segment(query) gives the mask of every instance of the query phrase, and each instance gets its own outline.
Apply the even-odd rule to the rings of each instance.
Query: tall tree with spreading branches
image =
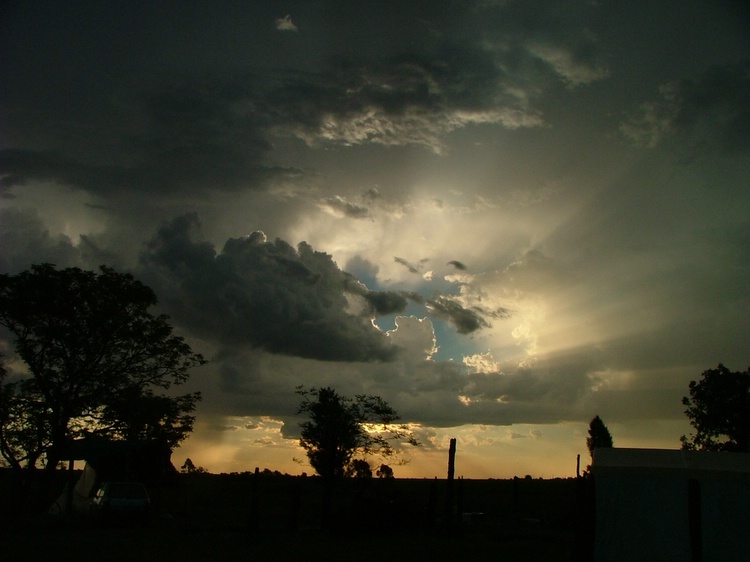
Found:
[[[165,391],[187,381],[192,368],[206,363],[201,355],[193,352],[183,338],[175,335],[166,315],[152,315],[148,310],[157,303],[155,292],[130,276],[102,265],[98,273],[77,268],[58,269],[52,264],[41,264],[16,275],[0,275],[0,322],[13,340],[16,355],[25,362],[27,369],[14,382],[3,384],[0,426],[0,451],[10,465],[32,467],[43,461],[47,468],[54,469],[71,439],[94,436],[128,439],[158,439],[174,447],[192,430],[194,408],[201,395],[193,392],[175,397]]]
[[[750,368],[744,372],[733,372],[720,363],[717,368],[704,371],[700,380],[689,382],[689,397],[683,397],[682,402],[688,408],[684,411],[696,433],[689,436],[682,435],[681,440],[683,449],[692,450],[750,452]]]
[[[395,410],[380,397],[369,395],[358,395],[353,398],[343,397],[331,388],[310,388],[298,387],[297,392],[303,399],[297,412],[310,418],[301,424],[302,430],[300,444],[305,450],[311,465],[319,475],[330,482],[357,472],[352,469],[352,460],[356,455],[365,456],[377,454],[383,457],[391,457],[395,451],[391,443],[404,442],[415,446],[419,444],[407,427],[398,423],[399,417]]]

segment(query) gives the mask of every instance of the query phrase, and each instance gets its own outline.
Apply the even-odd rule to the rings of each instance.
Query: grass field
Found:
[[[453,489],[453,511],[447,511],[448,483],[444,480],[390,480],[348,481],[334,492],[327,526],[321,517],[324,494],[320,479],[266,475],[200,475],[181,475],[175,486],[151,489],[154,514],[150,526],[101,527],[86,519],[42,517],[9,518],[6,524],[1,554],[3,560],[148,561],[190,560],[223,561],[246,560],[290,561],[461,560],[547,561],[570,560],[575,551],[579,519],[575,480],[456,480]]]

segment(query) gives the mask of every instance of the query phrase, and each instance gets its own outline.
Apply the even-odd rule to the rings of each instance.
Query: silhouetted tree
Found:
[[[181,472],[187,474],[202,474],[207,472],[207,470],[200,466],[196,467],[192,460],[189,458],[187,458],[181,468]]]
[[[18,381],[8,383],[4,382],[7,375],[4,369],[0,374],[0,453],[11,468],[19,473],[25,466],[33,470],[38,459],[50,445],[49,430],[44,406],[37,396],[30,392],[27,386]]]
[[[363,479],[372,479],[372,470],[369,464],[366,460],[360,459],[353,459],[350,463],[346,471],[347,476]]]
[[[717,368],[704,371],[701,380],[689,382],[689,397],[683,397],[682,402],[688,408],[684,411],[696,433],[681,437],[682,448],[690,450],[750,452],[750,368],[745,372],[732,372],[720,363]]]
[[[3,412],[0,422],[0,452],[13,467],[34,466],[44,457],[47,468],[54,469],[69,439],[94,435],[118,438],[159,439],[171,445],[183,440],[192,428],[193,420],[191,414],[200,395],[195,393],[175,397],[153,393],[186,382],[190,369],[205,362],[182,338],[174,335],[166,315],[153,316],[147,310],[158,302],[152,290],[132,277],[102,265],[99,273],[73,268],[58,270],[52,264],[41,264],[16,275],[0,275],[0,322],[14,338],[15,352],[27,365],[29,374],[2,386]]]
[[[386,479],[394,478],[394,474],[392,468],[386,464],[382,464],[376,472],[376,474],[379,478]]]
[[[343,397],[330,388],[310,388],[298,387],[297,392],[304,398],[298,409],[298,414],[304,414],[311,419],[301,424],[302,430],[300,444],[306,451],[311,466],[326,480],[334,480],[344,477],[354,454],[366,455],[375,454],[387,457],[395,453],[390,441],[404,441],[414,445],[419,444],[404,425],[395,425],[399,418],[395,410],[378,396],[357,395],[354,399]]]
[[[200,397],[200,393],[191,393],[179,396],[155,395],[151,389],[142,389],[137,386],[132,386],[121,391],[106,404],[102,410],[101,421],[106,433],[113,433],[127,440],[158,440],[173,448],[186,438],[192,430],[195,418],[192,414]]]
[[[593,461],[594,448],[613,448],[613,439],[607,427],[598,415],[591,420],[589,427],[586,443],[590,454]]]

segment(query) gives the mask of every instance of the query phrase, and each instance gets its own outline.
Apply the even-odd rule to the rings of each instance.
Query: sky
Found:
[[[187,458],[215,473],[260,469],[313,473],[299,447],[298,386],[335,388],[342,395],[373,394],[385,398],[423,445],[404,447],[392,465],[396,477],[445,477],[450,438],[457,438],[456,475],[468,478],[568,477],[589,462],[586,440],[589,421],[599,414],[619,447],[680,448],[679,436],[690,432],[681,399],[702,372],[719,364],[742,371],[750,364],[750,12],[745,1],[570,0],[380,1],[28,1],[8,1],[0,10],[0,273],[14,274],[44,262],[96,270],[101,263],[132,274],[154,289],[176,332],[209,360],[183,389],[203,392],[193,433],[172,456],[177,467]],[[24,372],[7,340],[2,345],[12,374]]]

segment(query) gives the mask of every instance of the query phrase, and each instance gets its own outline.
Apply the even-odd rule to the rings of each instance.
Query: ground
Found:
[[[175,486],[152,488],[153,516],[149,526],[100,527],[85,519],[53,518],[37,515],[8,519],[2,550],[4,559],[100,561],[151,560],[197,560],[230,561],[253,558],[257,560],[359,560],[443,560],[568,561],[577,551],[581,519],[576,480],[461,480],[454,482],[452,520],[446,514],[448,485],[445,480],[393,480],[351,481],[335,491],[328,525],[322,524],[323,487],[319,479],[265,475],[201,475],[181,475]]]

